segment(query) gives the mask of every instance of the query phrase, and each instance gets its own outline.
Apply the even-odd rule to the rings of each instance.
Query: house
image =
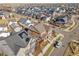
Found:
[[[26,19],[22,18],[21,20],[20,18],[19,24],[29,28],[32,24],[33,25],[29,19]]]
[[[58,24],[63,24],[67,23],[68,18],[65,16],[59,16],[61,17],[57,17],[55,22]]]
[[[40,32],[41,37],[42,36],[46,35],[46,28],[45,30],[44,24],[40,23],[39,23],[34,26],[34,27],[39,34]]]
[[[7,27],[3,25],[4,26],[0,26],[0,37],[2,38],[10,36],[10,32],[7,32],[8,28]]]
[[[0,12],[0,19],[5,19],[5,16],[3,12],[1,10]]]
[[[2,38],[10,36],[10,32],[0,32],[0,38],[1,38],[4,37]]]
[[[55,11],[59,13],[63,13],[67,11],[63,8],[59,7],[55,10]]]
[[[9,22],[9,26],[16,32],[18,32],[22,30],[22,27],[16,22]]]
[[[9,29],[5,26],[0,26],[0,31],[7,31]]]
[[[36,38],[34,34],[33,37],[31,33],[34,32],[29,30],[28,31],[29,35],[31,38],[27,46],[23,48],[20,48],[17,54],[17,56],[25,56],[34,55],[32,53],[34,52],[36,47],[36,43],[38,39],[37,36]]]
[[[20,32],[15,33],[12,35],[1,41],[0,42],[0,48],[4,51],[6,55],[16,55],[18,52],[20,48],[25,48],[28,44],[30,41],[30,37],[29,37],[27,32],[25,30],[21,30]],[[2,43],[1,44],[1,42],[2,42]]]

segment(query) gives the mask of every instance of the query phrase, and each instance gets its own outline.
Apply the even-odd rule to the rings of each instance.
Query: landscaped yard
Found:
[[[51,43],[51,45],[48,49],[44,55],[44,56],[48,56],[49,54],[52,50],[53,49],[54,49],[53,45]]]
[[[8,23],[7,20],[4,20],[0,19],[0,25],[6,25]]]

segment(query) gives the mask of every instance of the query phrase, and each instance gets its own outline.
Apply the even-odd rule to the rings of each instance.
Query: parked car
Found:
[[[55,41],[54,46],[54,47],[59,48],[62,46],[62,42],[60,41]]]

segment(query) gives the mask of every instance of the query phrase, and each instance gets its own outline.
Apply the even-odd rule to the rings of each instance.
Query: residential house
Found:
[[[10,22],[9,25],[15,32],[18,32],[22,30],[22,27],[16,22]]]
[[[20,48],[25,48],[28,44],[30,41],[30,37],[29,37],[27,32],[24,30],[21,31],[16,33],[15,33],[12,35],[8,37],[1,41],[0,42],[0,48],[4,51],[6,55],[17,55],[18,52]],[[1,44],[1,42],[2,42],[2,43]]]

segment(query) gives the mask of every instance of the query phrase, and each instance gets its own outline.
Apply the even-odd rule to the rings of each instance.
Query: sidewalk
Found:
[[[72,15],[72,19],[71,19],[73,23],[71,26],[64,30],[64,31],[68,31],[68,32],[72,30],[73,28],[73,27],[77,25],[75,21],[74,20],[74,19]]]
[[[57,40],[60,36],[63,37],[65,37],[61,34],[58,34],[52,41],[45,46],[46,47],[42,49],[44,50],[41,51],[43,51],[42,55],[46,55],[45,54],[52,44],[53,42]],[[53,50],[52,48],[51,52],[47,55],[49,55],[53,52],[54,48],[52,45]],[[39,56],[41,54],[40,52]]]

